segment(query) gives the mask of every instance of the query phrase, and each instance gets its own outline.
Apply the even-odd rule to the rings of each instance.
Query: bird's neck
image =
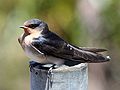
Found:
[[[48,32],[49,34],[49,29],[48,28],[44,28],[41,33],[43,35],[47,34]]]

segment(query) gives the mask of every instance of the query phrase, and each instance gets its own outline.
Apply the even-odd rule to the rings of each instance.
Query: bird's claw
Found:
[[[34,61],[30,61],[29,63],[30,71],[33,72],[31,71],[35,68],[39,69],[48,70],[49,68],[48,67],[44,67],[44,64],[39,63]]]

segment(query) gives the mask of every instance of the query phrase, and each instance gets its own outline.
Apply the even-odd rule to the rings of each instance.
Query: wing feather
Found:
[[[52,34],[48,34],[52,36],[48,36],[41,41],[41,37],[38,38],[37,40],[38,40],[37,42],[33,41],[32,45],[37,48],[40,52],[42,52],[47,55],[51,55],[56,57],[68,60],[83,62],[93,62],[91,63],[103,62],[107,61],[111,58],[106,58],[108,57],[104,56],[101,54],[95,53],[98,52],[107,51],[104,49],[99,49],[91,48],[93,49],[87,48],[77,48],[77,47],[70,44],[69,44],[55,34],[53,32]],[[51,37],[54,36],[54,38]]]

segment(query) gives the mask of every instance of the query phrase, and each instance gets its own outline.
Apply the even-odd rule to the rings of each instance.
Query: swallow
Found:
[[[28,57],[32,59],[37,61],[42,64],[54,64],[59,66],[65,64],[63,65],[72,66],[82,63],[96,63],[105,62],[110,60],[110,57],[108,56],[106,56],[100,53],[101,52],[107,51],[106,49],[102,49],[90,47],[78,47],[69,43],[60,37],[56,34],[50,31],[48,26],[44,21],[37,19],[32,19],[25,22],[24,22],[23,26],[19,26],[24,30],[24,32],[18,39],[19,42],[25,52]]]

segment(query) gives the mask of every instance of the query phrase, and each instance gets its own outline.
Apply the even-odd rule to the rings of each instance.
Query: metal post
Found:
[[[87,64],[83,63],[80,64],[72,67],[64,66],[62,66],[56,69],[53,69],[52,73],[50,74],[53,75],[49,78],[48,74],[48,70],[39,69],[38,67],[32,67],[31,70],[30,74],[31,84],[31,90],[88,90],[88,69]]]

